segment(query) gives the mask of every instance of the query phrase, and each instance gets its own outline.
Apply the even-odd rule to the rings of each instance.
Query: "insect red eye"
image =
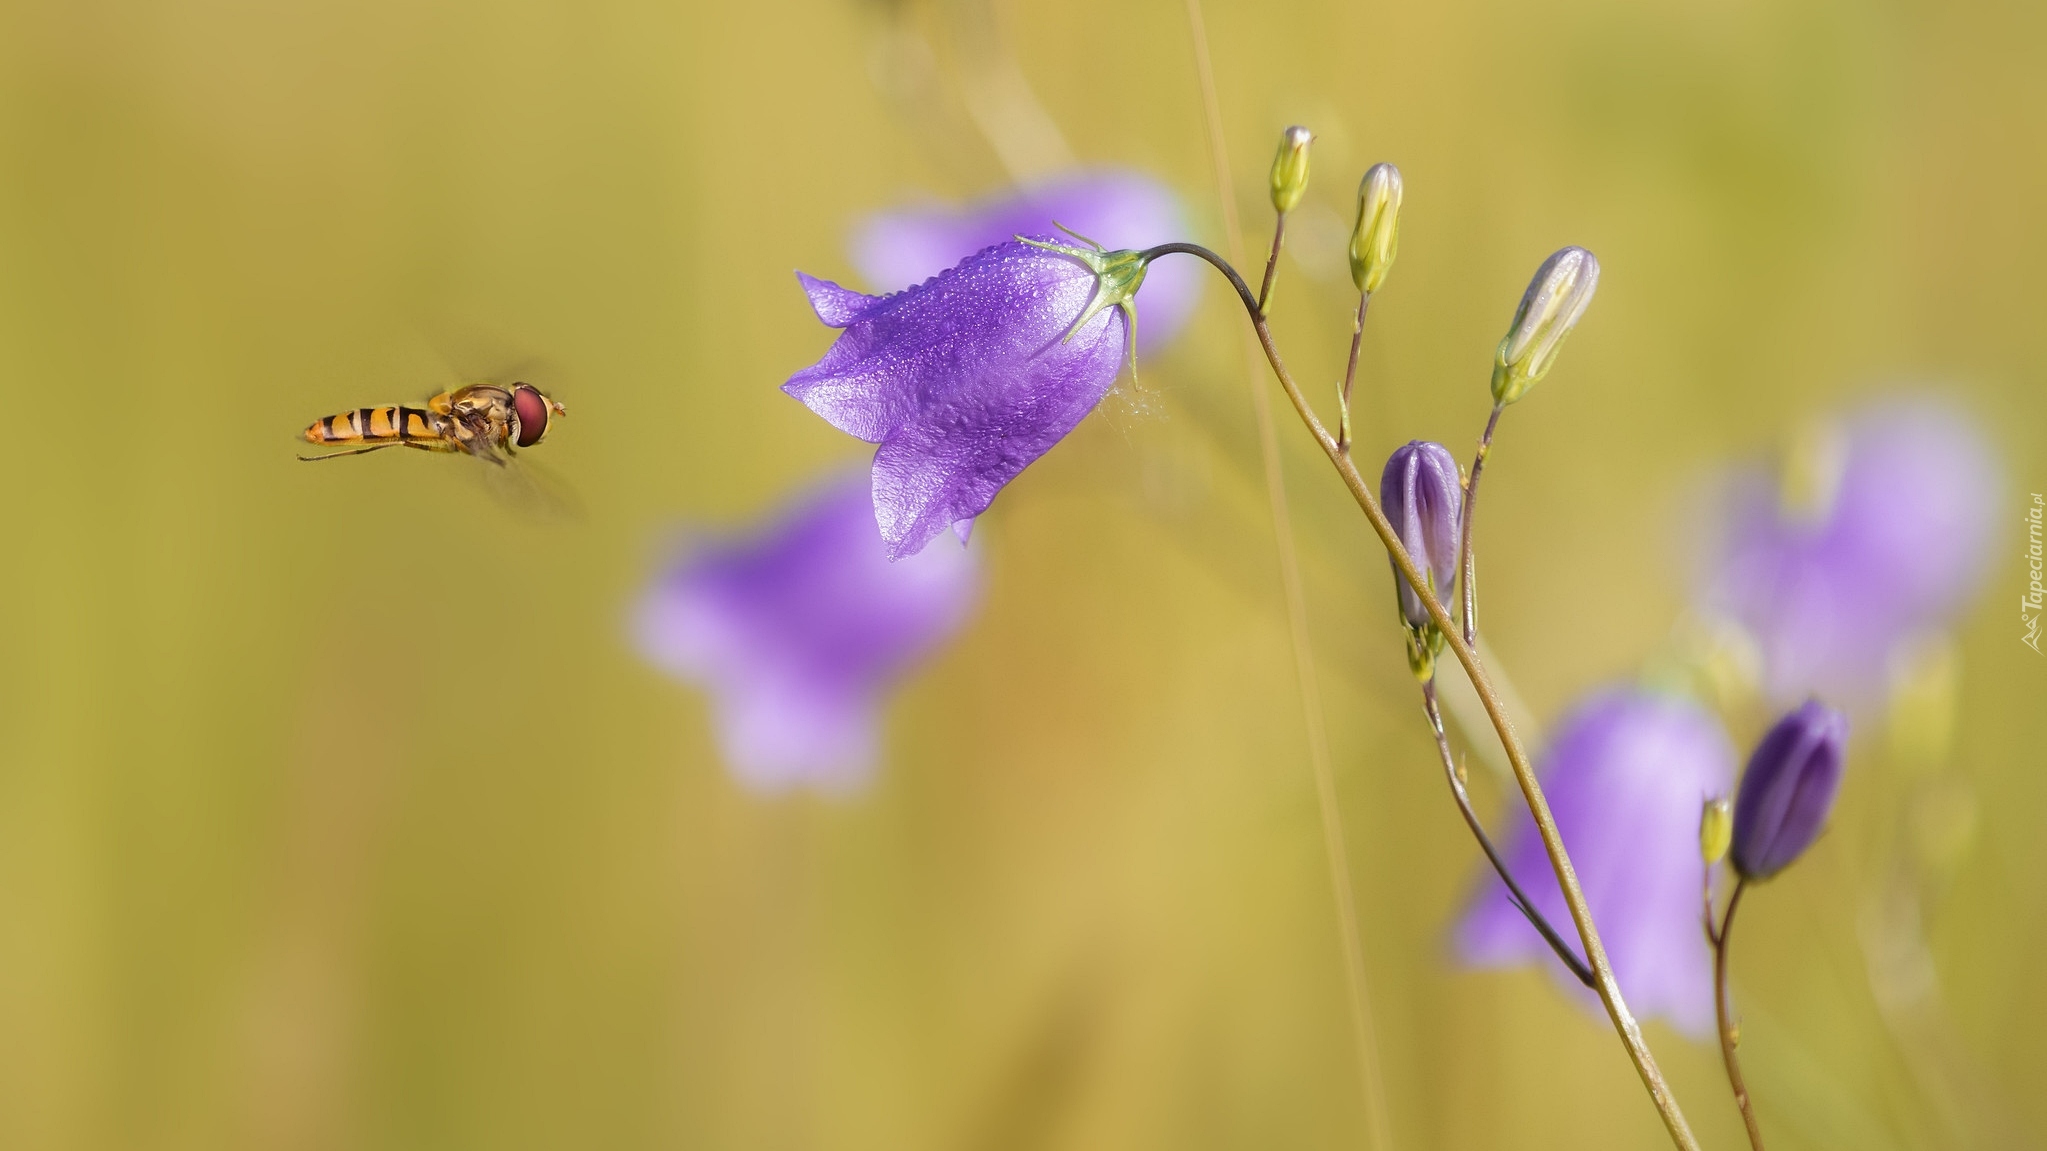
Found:
[[[516,446],[529,447],[541,440],[546,431],[550,410],[548,402],[536,389],[526,385],[520,385],[514,390],[513,399],[514,408],[519,420],[520,428]]]

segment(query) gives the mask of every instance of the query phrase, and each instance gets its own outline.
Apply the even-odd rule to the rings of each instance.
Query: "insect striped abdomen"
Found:
[[[429,410],[403,406],[382,406],[355,410],[326,417],[308,426],[302,435],[306,441],[318,444],[368,444],[439,440],[444,437],[438,426],[440,421]]]

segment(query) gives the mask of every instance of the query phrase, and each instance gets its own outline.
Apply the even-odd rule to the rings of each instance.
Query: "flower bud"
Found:
[[[1699,832],[1700,852],[1705,863],[1709,865],[1716,864],[1725,857],[1729,849],[1732,835],[1732,818],[1730,801],[1724,797],[1716,797],[1708,800],[1703,804]]]
[[[1822,829],[1837,795],[1842,770],[1847,729],[1844,715],[1816,701],[1809,701],[1780,720],[1764,737],[1749,760],[1735,804],[1731,849],[1732,865],[1745,880],[1758,881],[1776,874],[1809,847]]]
[[[1382,473],[1380,492],[1383,508],[1401,542],[1439,598],[1448,598],[1456,584],[1463,484],[1456,460],[1446,448],[1432,442],[1412,441],[1393,452]],[[1410,660],[1417,675],[1426,678],[1423,655],[1432,656],[1442,640],[1422,603],[1396,565],[1394,571],[1399,612],[1410,636]]]
[[[1367,171],[1359,188],[1356,218],[1349,248],[1350,269],[1355,286],[1362,292],[1376,292],[1383,283],[1395,259],[1398,240],[1398,219],[1403,193],[1403,183],[1399,170],[1391,164],[1380,162]]]
[[[1581,247],[1568,247],[1551,255],[1539,268],[1519,304],[1508,331],[1498,348],[1491,388],[1497,403],[1514,403],[1547,373],[1564,341],[1589,305],[1597,285],[1600,267],[1594,255]]]
[[[1313,138],[1308,128],[1296,125],[1287,128],[1284,132],[1271,171],[1271,200],[1276,211],[1285,214],[1297,206],[1305,191],[1309,175],[1309,146]]]

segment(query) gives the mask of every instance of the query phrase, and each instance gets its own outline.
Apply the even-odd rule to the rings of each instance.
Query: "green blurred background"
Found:
[[[621,619],[675,519],[741,522],[861,449],[775,390],[827,345],[789,270],[845,277],[848,225],[910,193],[972,196],[1058,154],[1145,167],[1185,195],[1202,241],[1223,242],[1185,11],[1179,2],[681,3],[17,0],[0,11],[0,382],[10,423],[0,595],[0,1145],[12,1148],[1356,1148],[1369,1140],[1234,310],[1213,290],[1190,334],[1002,496],[980,529],[992,577],[983,614],[891,708],[881,780],[852,802],[750,797],[719,767],[701,699],[636,661]],[[1749,1073],[1773,1147],[2024,1147],[2047,1118],[2045,663],[2017,641],[2024,496],[2042,487],[2047,10],[2029,0],[1620,0],[1208,3],[1233,178],[1256,245],[1271,142],[1289,121],[1317,129],[1316,175],[1279,291],[1279,337],[1318,396],[1340,372],[1352,297],[1337,255],[1357,173],[1388,158],[1407,175],[1401,259],[1366,337],[1358,428],[1367,459],[1413,436],[1468,447],[1484,416],[1487,357],[1532,267],[1564,242],[1600,253],[1601,297],[1550,381],[1508,421],[1487,486],[1487,628],[1535,723],[1667,650],[1683,604],[1684,493],[1717,458],[1765,449],[1874,383],[1931,381],[1984,416],[2006,456],[2009,494],[1985,595],[1959,635],[1958,737],[1917,767],[1863,739],[1832,835],[1746,912],[1737,966]],[[1433,764],[1391,620],[1386,565],[1328,468],[1289,420],[1283,440],[1397,1146],[1667,1146],[1613,1034],[1536,972],[1451,971],[1445,933],[1478,863]],[[580,524],[537,525],[501,509],[458,461],[387,456],[309,468],[293,461],[296,430],[325,412],[407,399],[516,366],[570,405],[542,452],[590,510]],[[1924,928],[1938,982],[1901,999],[1872,958],[1875,915],[1929,787],[1962,813],[1930,864]],[[1648,1034],[1708,1146],[1740,1142],[1715,1051],[1652,1023]],[[1486,811],[1510,798],[1478,771]]]

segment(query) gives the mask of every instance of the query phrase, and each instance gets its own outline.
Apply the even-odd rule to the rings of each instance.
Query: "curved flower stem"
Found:
[[[1360,353],[1362,332],[1371,296],[1370,291],[1361,291],[1341,393],[1342,417],[1339,430],[1338,449],[1347,454],[1351,443],[1352,422],[1350,417],[1351,399],[1356,369]]]
[[[1474,528],[1476,498],[1483,467],[1488,456],[1495,430],[1505,405],[1496,401],[1482,433],[1466,487],[1463,507],[1459,566],[1461,570],[1463,602],[1463,636],[1467,644],[1476,644],[1476,622],[1475,555],[1472,544]]]
[[[1737,879],[1718,930],[1712,928],[1710,897],[1707,907],[1708,935],[1715,951],[1715,1003],[1721,1049],[1731,1088],[1745,1125],[1752,1151],[1765,1151],[1762,1137],[1745,1084],[1737,1053],[1738,1036],[1730,1019],[1726,990],[1726,973],[1729,935],[1736,911],[1746,887],[1746,881]]]
[[[1257,300],[1259,315],[1264,316],[1270,301],[1271,292],[1276,278],[1277,262],[1281,252],[1285,233],[1286,219],[1286,212],[1276,212],[1275,217],[1275,226],[1271,247]]]
[[[1514,878],[1480,822],[1469,800],[1462,773],[1454,762],[1437,701],[1434,680],[1432,676],[1422,684],[1425,710],[1450,787],[1465,821],[1508,890],[1510,900],[1523,914],[1574,976],[1588,988],[1595,988],[1595,976],[1539,911]]]
[[[1698,1151],[1698,1144],[1622,996],[1573,867],[1544,794],[1502,702],[1472,646],[1463,639],[1455,621],[1430,588],[1430,582],[1406,550],[1362,475],[1323,425],[1283,362],[1249,287],[1233,267],[1210,250],[1190,243],[1172,243],[1145,250],[1147,260],[1174,253],[1199,256],[1225,275],[1244,303],[1271,369],[1313,437],[1328,456],[1403,577],[1407,580],[1468,676],[1498,734],[1551,862],[1595,977],[1597,991],[1675,1145],[1685,1151]]]

